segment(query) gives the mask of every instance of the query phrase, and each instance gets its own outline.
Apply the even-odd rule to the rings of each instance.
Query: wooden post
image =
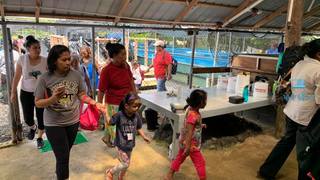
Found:
[[[304,4],[304,0],[289,0],[288,2],[288,6],[287,21],[285,29],[285,47],[289,47],[293,45],[299,45],[300,43],[301,36],[301,32],[303,20]],[[275,137],[279,138],[280,137],[282,136],[285,130],[285,124],[286,124],[285,120],[285,116],[283,112],[284,106],[278,106],[277,111],[276,122],[275,133]]]
[[[149,40],[145,39],[144,46],[144,65],[147,66],[148,66],[148,41]]]
[[[285,46],[288,47],[294,45],[298,45],[300,44],[302,24],[303,22],[304,2],[304,0],[289,0],[288,2],[288,6],[287,21],[285,29]]]
[[[13,54],[12,53],[11,35],[10,31],[7,27],[6,24],[3,24],[2,27],[3,42],[4,46],[5,64],[7,74],[6,78],[7,88],[7,95],[9,99],[11,96],[11,87],[14,74]],[[22,126],[20,117],[19,108],[18,98],[17,98],[13,101],[9,100],[8,102],[10,115],[8,115],[11,122],[12,134],[12,144],[16,144],[20,141],[22,141]]]
[[[138,40],[134,40],[135,45],[134,48],[134,60],[137,61],[138,61]]]
[[[125,44],[127,59],[128,62],[129,60],[129,47],[130,49],[129,44],[129,29],[128,31],[128,35],[126,39],[125,37]]]

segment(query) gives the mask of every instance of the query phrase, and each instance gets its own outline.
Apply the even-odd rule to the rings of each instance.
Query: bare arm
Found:
[[[102,103],[104,96],[105,93],[100,91],[98,91],[98,102],[101,103]]]
[[[88,96],[87,95],[85,91],[83,91],[79,93],[78,96],[81,101],[87,104],[93,105],[97,107],[101,112],[105,112],[106,110],[105,111],[105,106],[102,104],[98,102],[97,102],[90,97]]]
[[[146,142],[150,143],[151,140],[145,135],[142,129],[139,129],[138,132],[140,136],[141,134],[141,136]]]
[[[185,145],[185,149],[184,153],[186,156],[189,155],[191,146],[191,142],[193,134],[192,132],[193,130],[193,125],[189,124],[187,124],[187,131],[185,143],[186,143]]]
[[[89,77],[88,76],[86,72],[85,74],[85,79],[86,85],[88,88],[89,93],[90,91],[90,95],[92,95],[92,91]]]
[[[167,80],[170,80],[172,77],[171,73],[172,71],[172,64],[169,64],[167,68]]]
[[[137,94],[137,89],[134,83],[134,81],[132,77],[131,80],[131,84],[133,92],[133,93]]]
[[[12,85],[11,90],[11,99],[12,101],[16,98],[17,88],[19,82],[21,78],[22,72],[22,68],[20,64],[18,64],[17,63],[15,72]]]
[[[41,108],[45,108],[53,104],[57,103],[60,98],[64,95],[65,89],[66,88],[58,88],[52,93],[54,94],[50,97],[46,99],[41,99],[36,97],[35,99],[35,103],[36,107]]]
[[[43,99],[35,98],[35,104],[37,108],[45,108],[57,102],[58,100],[59,99],[55,96],[51,96],[51,97],[47,99]]]
[[[146,71],[147,72],[149,72],[151,68],[152,68],[154,67],[153,63],[149,65]]]
[[[98,91],[98,102],[101,103],[102,103],[105,93],[100,91]],[[109,125],[110,123],[110,117],[108,113],[108,109],[106,109],[105,118],[105,125]],[[108,106],[107,102],[105,102],[104,107],[107,108],[108,108]]]

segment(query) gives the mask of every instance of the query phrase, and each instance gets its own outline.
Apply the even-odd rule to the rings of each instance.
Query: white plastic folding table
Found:
[[[186,104],[185,100],[189,95],[192,90],[188,89],[183,89],[180,97],[171,97],[167,96],[167,92],[143,93],[139,94],[141,101],[143,105],[156,111],[162,114],[166,117],[172,120],[171,123],[173,130],[173,152],[172,154],[174,158],[178,151],[178,145],[179,131],[184,122],[185,114],[184,112],[176,113],[172,112],[170,104],[175,103]],[[229,94],[224,90],[217,89],[215,86],[210,88],[201,88],[208,93],[207,105],[204,109],[200,110],[203,119],[204,118],[211,117],[225,114],[238,112],[257,108],[267,106],[272,104],[270,97],[264,98],[255,98],[250,95],[248,101],[241,104],[235,104],[229,103],[229,97],[233,94]]]

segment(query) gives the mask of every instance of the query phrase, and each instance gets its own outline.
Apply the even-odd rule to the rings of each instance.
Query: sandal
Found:
[[[111,148],[115,147],[110,141],[105,138],[107,137],[102,137],[101,139],[107,146]]]
[[[122,171],[119,173],[118,180],[123,180],[125,176],[126,172],[122,172]]]
[[[106,179],[107,180],[113,180],[113,174],[111,173],[111,169],[107,169],[105,173]]]

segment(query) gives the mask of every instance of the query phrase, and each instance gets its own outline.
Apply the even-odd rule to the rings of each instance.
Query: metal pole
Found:
[[[12,136],[12,142],[15,143],[22,140],[22,125],[20,119],[19,110],[19,106],[17,98],[16,98],[13,102],[8,99],[11,97],[11,91],[12,81],[14,73],[14,69],[13,58],[11,41],[10,37],[10,31],[7,27],[6,24],[2,24],[3,41],[4,51],[5,61],[6,73],[7,93],[9,109],[10,115],[9,113],[10,122],[11,120]],[[17,94],[16,97],[18,97]]]
[[[230,54],[231,48],[232,36],[232,32],[230,32],[229,35],[229,44],[228,51]]]
[[[220,34],[220,32],[217,32],[216,37],[215,51],[214,60],[214,66],[216,66],[217,62],[218,53],[218,49]]]
[[[220,36],[220,32],[217,32],[216,35],[215,41],[216,39],[215,47],[214,60],[213,67],[215,67],[217,63],[218,52],[218,48]],[[215,76],[214,78],[214,73],[212,73],[211,76],[211,87],[213,84],[214,80]]]
[[[96,96],[96,74],[97,70],[95,64],[96,64],[95,57],[95,48],[96,50],[95,43],[95,27],[92,27],[92,50],[93,58],[92,56],[93,60],[93,73],[92,71],[93,75],[93,96],[94,100]]]
[[[192,87],[193,70],[194,60],[195,53],[196,37],[196,31],[193,31],[192,47],[192,52],[191,63],[189,77],[189,89],[193,88]]]
[[[231,48],[232,36],[232,32],[230,32],[229,35],[229,44],[228,51],[229,65],[230,63]]]
[[[174,52],[175,44],[175,37],[173,35],[173,44],[172,51],[172,55],[173,57],[175,50]]]
[[[243,41],[242,50],[243,53],[245,50],[245,44],[246,42],[245,41],[246,37],[243,37]]]
[[[100,61],[100,42],[98,39],[97,44],[97,52],[98,64]]]
[[[124,46],[125,44],[125,28],[123,28],[123,35],[122,42]]]

